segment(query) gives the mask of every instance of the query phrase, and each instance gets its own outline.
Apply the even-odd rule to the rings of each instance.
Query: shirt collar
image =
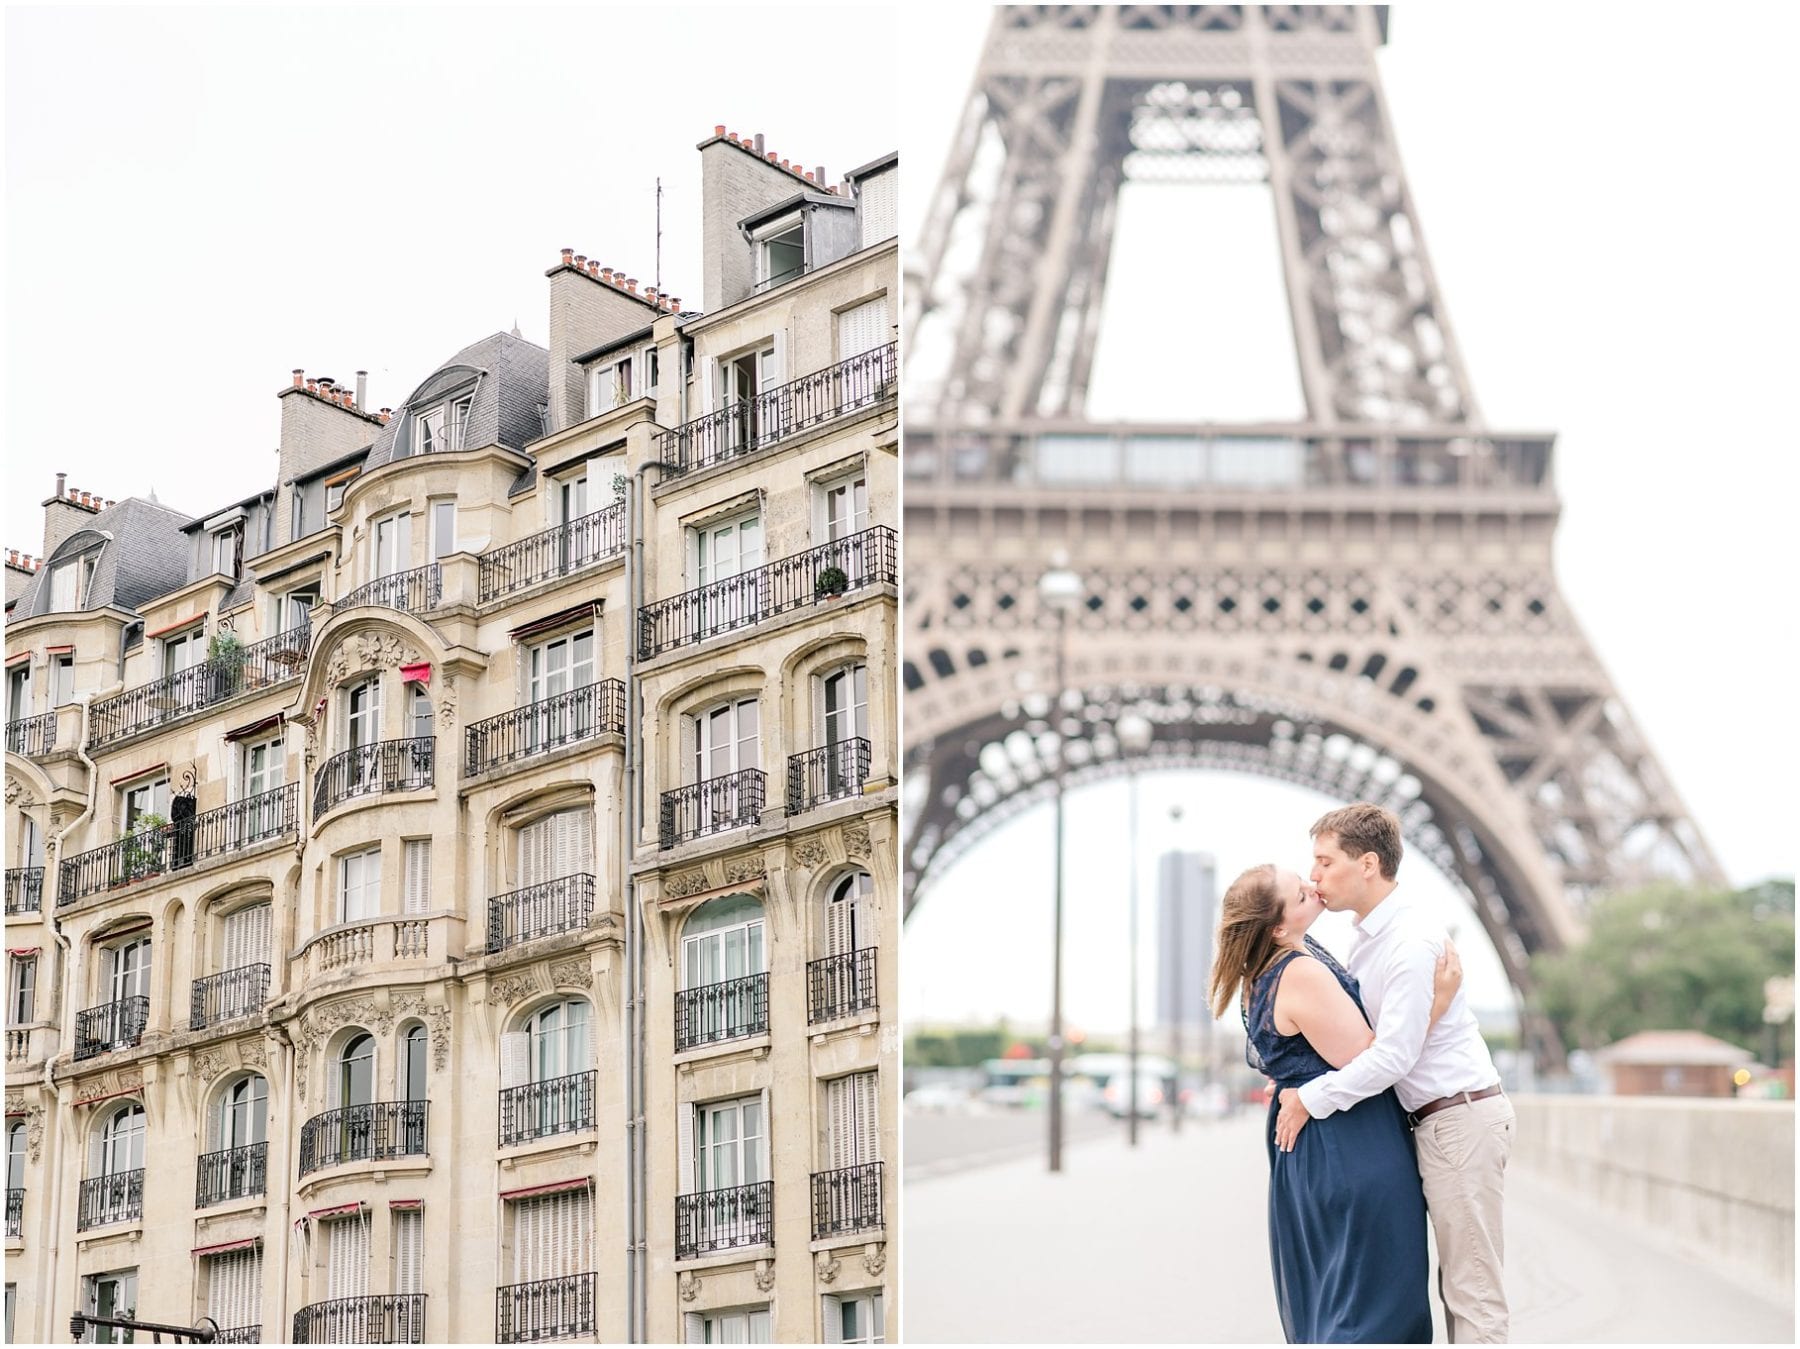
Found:
[[[1400,888],[1396,887],[1366,917],[1353,920],[1359,938],[1366,940],[1379,936],[1395,921],[1400,911],[1408,906]]]

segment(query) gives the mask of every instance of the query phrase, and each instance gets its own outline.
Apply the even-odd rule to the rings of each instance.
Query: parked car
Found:
[[[1137,1079],[1138,1084],[1136,1094],[1137,1113],[1140,1118],[1153,1118],[1165,1102],[1164,1085],[1160,1077],[1140,1072]],[[1130,1108],[1128,1086],[1130,1079],[1128,1074],[1118,1074],[1110,1081],[1104,1091],[1104,1105],[1115,1118],[1124,1118]]]

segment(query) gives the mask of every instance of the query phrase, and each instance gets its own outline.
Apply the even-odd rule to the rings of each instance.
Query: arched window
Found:
[[[506,1147],[533,1138],[594,1127],[595,1045],[589,1004],[577,998],[538,1008],[519,1029],[501,1036],[501,1144]]]
[[[94,1174],[98,1176],[116,1176],[143,1169],[144,1162],[145,1130],[145,1113],[142,1104],[130,1103],[119,1108],[107,1120],[97,1137]]]
[[[694,912],[683,934],[682,964],[683,982],[676,1003],[676,1047],[679,1051],[718,1041],[762,1033],[768,1029],[768,984],[766,976],[763,905],[751,896],[735,895],[708,902]]]
[[[588,1004],[581,1000],[570,1000],[542,1008],[528,1020],[525,1027],[529,1045],[530,1081],[543,1082],[584,1071],[592,1066],[592,1044]]]
[[[876,945],[874,919],[871,911],[874,891],[872,878],[868,872],[859,870],[846,876],[831,889],[827,913],[827,955],[839,955]]]
[[[238,1149],[266,1142],[268,1086],[266,1078],[253,1074],[240,1079],[221,1093],[212,1120],[212,1151]]]
[[[7,1137],[7,1177],[6,1184],[9,1191],[22,1191],[24,1187],[24,1171],[26,1156],[27,1134],[25,1122],[20,1121],[9,1125]]]
[[[334,1085],[337,1105],[341,1107],[364,1106],[374,1102],[374,1039],[366,1033],[359,1033],[348,1041],[339,1054]]]
[[[425,1027],[416,1024],[406,1029],[402,1036],[400,1057],[402,1098],[410,1102],[424,1101],[426,1097],[426,1054],[428,1039]]]

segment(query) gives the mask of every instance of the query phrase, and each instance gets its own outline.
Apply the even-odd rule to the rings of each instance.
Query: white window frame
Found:
[[[754,917],[747,917],[729,925],[684,932],[681,941],[680,988],[684,990],[700,988],[768,972],[768,945],[765,910],[759,905]]]
[[[376,847],[340,854],[337,860],[337,911],[339,923],[370,922],[381,915],[381,847]]]
[[[766,1097],[761,1093],[697,1104],[694,1109],[695,1192],[701,1193],[758,1184],[771,1178],[769,1156],[769,1122]],[[749,1126],[751,1111],[755,1117],[753,1133]]]
[[[153,948],[150,932],[143,931],[101,945],[103,967],[100,973],[102,984],[101,1003],[115,1003],[149,994]]]
[[[162,676],[168,677],[201,663],[205,658],[202,645],[205,637],[204,624],[189,626],[180,632],[161,638],[159,645]]]
[[[21,721],[33,715],[32,690],[32,665],[28,658],[18,667],[7,671],[7,718],[9,722]]]
[[[37,956],[8,956],[7,1009],[7,1025],[12,1026],[24,1026],[36,1021]]]
[[[597,633],[592,625],[583,628],[567,630],[531,644],[526,651],[527,702],[531,704],[593,684],[597,679]]]
[[[885,1321],[882,1292],[879,1288],[851,1294],[828,1294],[822,1296],[822,1326],[824,1343],[850,1343],[885,1344]],[[848,1310],[855,1325],[847,1328],[859,1333],[845,1334],[844,1315]]]
[[[262,1074],[251,1073],[237,1079],[221,1091],[212,1113],[209,1150],[220,1151],[249,1147],[268,1140],[269,1082]]]
[[[869,527],[870,515],[866,466],[860,465],[853,470],[821,481],[815,487],[814,537],[822,544],[847,538]]]
[[[414,414],[413,439],[413,454],[454,453],[466,448],[468,424],[472,407],[472,395],[463,395]]]
[[[590,469],[592,460],[583,460],[578,466],[571,470],[552,475],[549,479],[551,490],[551,526],[563,526],[590,513],[595,508],[589,501],[591,482]]]
[[[141,1101],[130,1101],[112,1111],[96,1133],[91,1156],[92,1168],[89,1178],[118,1176],[144,1169],[147,1128],[147,1114]]]
[[[147,814],[155,814],[168,821],[170,806],[169,779],[164,776],[136,781],[121,788],[121,800],[120,819],[122,823],[122,832],[129,833],[136,829],[138,820]]]
[[[241,574],[243,527],[241,523],[235,523],[229,527],[210,532],[209,539],[212,574],[222,574],[236,580]]]
[[[755,252],[756,283],[759,289],[779,285],[806,274],[806,223],[804,210],[797,210],[754,230],[752,236]],[[777,244],[796,248],[798,256],[792,266],[776,267],[773,247]]]
[[[310,625],[310,611],[319,601],[322,592],[320,581],[316,580],[290,590],[277,598],[277,632],[291,632]]]
[[[82,1284],[83,1311],[90,1316],[108,1315],[113,1318],[135,1317],[138,1299],[138,1271],[136,1267],[99,1272],[84,1276]],[[86,1343],[126,1343],[133,1332],[122,1332],[110,1327],[99,1327],[90,1325],[87,1329]],[[103,1314],[100,1295],[102,1285],[108,1283],[117,1286],[111,1304]]]
[[[378,743],[382,738],[382,691],[380,675],[372,675],[345,688],[343,692],[344,724],[342,749],[348,750]],[[358,695],[363,695],[362,706],[358,707]]]
[[[411,509],[404,509],[381,517],[370,522],[369,580],[373,581],[389,575],[395,575],[411,569]]]
[[[72,654],[55,654],[49,658],[50,686],[50,704],[53,709],[62,707],[74,701],[74,658]]]
[[[588,376],[588,417],[601,415],[645,395],[647,390],[639,387],[639,351],[617,353],[604,364],[591,367]]]
[[[693,715],[694,771],[693,782],[708,781],[760,766],[760,703],[754,695],[712,704]]]
[[[772,1343],[771,1311],[767,1303],[762,1305],[684,1314],[684,1343]]]

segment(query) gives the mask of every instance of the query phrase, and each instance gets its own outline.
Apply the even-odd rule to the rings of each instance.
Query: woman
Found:
[[[1271,1258],[1281,1318],[1289,1342],[1322,1343],[1373,1342],[1428,1343],[1433,1335],[1427,1293],[1426,1211],[1409,1129],[1392,1090],[1307,1125],[1290,1153],[1276,1149],[1273,1134],[1280,1092],[1348,1062],[1374,1041],[1353,977],[1305,933],[1325,908],[1297,875],[1265,864],[1242,873],[1225,894],[1210,999],[1216,1017],[1240,1000],[1247,1033],[1248,1062],[1275,1082],[1266,1136],[1271,1168],[1269,1211]],[[1436,1023],[1460,984],[1460,968],[1449,954],[1439,965],[1431,1020]]]

